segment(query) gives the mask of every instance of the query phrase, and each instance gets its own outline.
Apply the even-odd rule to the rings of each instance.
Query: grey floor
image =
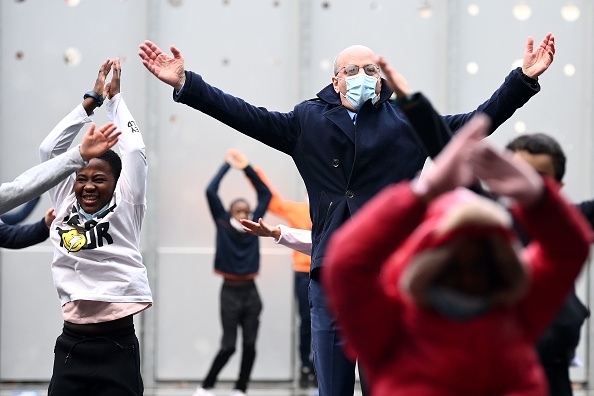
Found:
[[[248,390],[248,396],[318,396],[317,389],[298,389],[294,384],[288,383],[277,384],[263,383],[253,383]],[[0,396],[47,396],[47,384],[9,384],[5,383],[0,385]],[[162,384],[155,388],[145,389],[144,396],[191,396],[197,384],[191,383],[175,383],[171,384]],[[223,383],[215,391],[215,396],[226,396],[230,394],[231,386]],[[594,389],[590,390],[583,390],[579,389],[574,391],[574,396],[594,396]],[[354,396],[361,396],[358,384]]]
[[[248,392],[248,396],[318,396],[317,389],[312,388],[303,390],[290,383],[273,384],[267,383],[255,383],[250,385]],[[47,396],[47,384],[0,384],[0,396]],[[176,383],[172,384],[161,384],[157,388],[145,389],[144,396],[191,396],[198,384],[192,383]],[[230,384],[223,383],[214,390],[215,396],[226,396],[230,394],[231,390]],[[357,385],[356,396],[360,396],[361,393]]]
[[[317,389],[300,390],[291,384],[253,384],[248,391],[248,396],[318,396]],[[47,396],[46,390],[47,384],[0,384],[0,396]],[[195,384],[185,383],[179,384],[168,384],[160,385],[154,389],[146,389],[144,396],[191,396],[195,388]],[[215,396],[226,396],[230,394],[231,388],[222,384],[219,388],[215,389]],[[574,390],[574,396],[594,396],[594,390]],[[361,396],[360,390],[356,390],[354,396]]]

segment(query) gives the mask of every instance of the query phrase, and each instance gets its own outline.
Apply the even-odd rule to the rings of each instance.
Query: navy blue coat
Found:
[[[384,80],[378,102],[373,106],[369,100],[362,106],[358,113],[356,126],[352,121],[331,83],[318,93],[317,98],[301,102],[290,112],[282,113],[251,105],[208,84],[196,73],[186,71],[186,82],[180,91],[174,94],[174,100],[186,104],[267,145],[291,156],[300,172],[308,191],[312,224],[312,270],[320,267],[328,239],[334,230],[348,219],[381,189],[390,184],[413,178],[422,167],[428,154],[427,150],[420,144],[403,110],[395,103],[389,100],[392,93]],[[444,120],[451,130],[456,131],[477,112],[484,112],[492,118],[492,131],[500,125],[539,91],[539,85],[526,82],[519,68],[510,73],[501,86],[489,99],[472,112],[458,115],[444,116]],[[432,134],[431,130],[418,132]]]

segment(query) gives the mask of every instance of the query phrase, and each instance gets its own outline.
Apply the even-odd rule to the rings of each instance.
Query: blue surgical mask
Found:
[[[436,309],[439,313],[448,318],[461,321],[473,319],[485,313],[492,307],[489,298],[478,296],[473,296],[456,291],[449,288],[433,285],[428,290],[428,296],[431,306]]]
[[[88,220],[91,220],[98,217],[102,214],[109,209],[109,207],[110,203],[108,202],[104,207],[97,212],[93,214],[88,213],[81,207],[80,206],[78,210],[80,214]]]
[[[340,95],[344,96],[351,105],[358,111],[366,101],[371,99],[374,105],[380,97],[375,92],[378,79],[376,77],[370,76],[364,73],[361,73],[354,76],[344,78],[346,85],[347,91],[346,95],[340,93]]]

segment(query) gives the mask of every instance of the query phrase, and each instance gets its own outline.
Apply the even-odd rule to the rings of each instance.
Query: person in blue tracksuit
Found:
[[[220,372],[234,353],[236,344],[238,327],[242,328],[242,352],[239,375],[232,392],[232,396],[244,396],[247,389],[256,354],[256,341],[262,304],[254,278],[258,275],[260,262],[259,243],[258,237],[246,232],[239,220],[251,218],[257,220],[264,216],[272,195],[269,189],[250,165],[244,154],[240,150],[232,149],[227,152],[224,163],[208,185],[206,194],[211,214],[216,225],[216,250],[213,270],[224,278],[220,294],[220,310],[223,332],[220,348],[203,383],[194,392],[194,396],[209,396],[214,395],[211,390],[215,385]],[[234,199],[226,210],[218,194],[220,183],[231,167],[243,171],[257,192],[257,207],[252,211],[247,201],[243,198]]]

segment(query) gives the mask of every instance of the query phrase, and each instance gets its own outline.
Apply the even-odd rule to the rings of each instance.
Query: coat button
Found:
[[[332,162],[332,166],[336,168],[340,165],[340,161],[337,159],[333,159]]]
[[[354,192],[351,190],[347,190],[346,192],[346,196],[349,198],[353,198],[354,196]]]

